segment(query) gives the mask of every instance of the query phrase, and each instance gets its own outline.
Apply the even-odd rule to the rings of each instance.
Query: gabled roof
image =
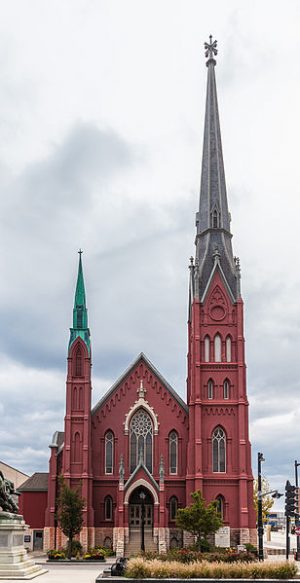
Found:
[[[188,415],[188,406],[181,398],[178,394],[165,379],[161,374],[146,356],[142,351],[138,356],[110,388],[92,409],[92,414],[94,414],[105,402],[113,393],[114,391],[123,381],[138,364],[140,360],[143,360],[147,367],[151,369],[154,375],[160,380],[161,384],[165,386],[174,398],[178,403],[186,412]]]
[[[43,473],[36,472],[18,488],[19,493],[20,492],[26,492],[26,491],[30,492],[35,491],[33,492],[43,491],[47,492],[48,490],[48,473],[45,472]]]
[[[139,462],[134,471],[130,476],[124,486],[124,490],[128,490],[127,489],[132,482],[134,482],[135,478],[138,473],[140,469],[143,469],[148,478],[157,490],[159,490],[159,487],[157,483],[152,475],[144,464],[143,462]]]

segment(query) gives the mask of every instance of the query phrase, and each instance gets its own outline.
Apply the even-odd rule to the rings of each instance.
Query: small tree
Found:
[[[268,514],[274,503],[274,499],[270,495],[266,495],[271,489],[269,482],[266,478],[262,478],[262,507],[263,523],[267,523]],[[255,506],[256,516],[258,512],[258,483],[257,479],[254,480],[253,490],[254,508]]]
[[[71,559],[72,553],[72,543],[75,535],[79,534],[82,528],[83,520],[82,513],[85,505],[85,501],[81,496],[78,490],[73,489],[67,486],[62,475],[59,479],[60,493],[58,498],[57,513],[57,517],[63,533],[68,537],[68,546],[67,555],[69,559]]]
[[[191,505],[177,511],[176,519],[176,523],[178,527],[191,533],[196,537],[196,545],[200,548],[201,544],[201,540],[205,540],[207,542],[208,535],[213,534],[222,526],[223,522],[217,508],[217,502],[215,501],[206,504],[200,491],[197,491],[191,494],[193,501]]]

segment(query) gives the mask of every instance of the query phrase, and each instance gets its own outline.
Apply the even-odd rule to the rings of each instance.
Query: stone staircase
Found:
[[[130,535],[129,542],[125,546],[125,556],[128,557],[138,555],[141,551],[141,528],[135,529],[130,528]],[[153,532],[152,528],[145,528],[145,534],[144,538],[145,544],[145,552],[153,552],[158,550],[157,544],[153,538]]]

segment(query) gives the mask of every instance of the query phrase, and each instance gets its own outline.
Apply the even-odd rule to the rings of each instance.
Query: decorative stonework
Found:
[[[214,289],[211,295],[209,303],[209,314],[213,321],[222,321],[225,317],[228,311],[227,304],[225,297],[220,287],[217,285]]]
[[[158,434],[159,427],[158,418],[153,408],[149,404],[147,400],[145,399],[145,395],[146,391],[143,386],[143,382],[141,379],[140,384],[138,391],[139,398],[135,401],[134,405],[130,409],[125,417],[124,428],[125,435],[129,434],[130,421],[132,417],[139,408],[143,408],[147,411],[151,418],[153,422],[154,434]]]

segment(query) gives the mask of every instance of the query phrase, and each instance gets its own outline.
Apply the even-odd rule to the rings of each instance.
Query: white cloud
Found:
[[[278,1],[217,1],[210,5],[198,2],[117,0],[99,2],[74,0],[70,3],[11,0],[0,0],[0,225],[1,229],[0,392],[7,433],[5,461],[17,465],[19,454],[29,469],[47,469],[48,444],[55,429],[62,429],[65,394],[65,362],[76,272],[76,249],[82,245],[93,348],[95,401],[142,349],[181,394],[185,394],[186,359],[187,265],[194,243],[194,217],[198,203],[206,77],[202,43],[211,31],[219,40],[217,79],[229,203],[233,219],[234,250],[241,258],[246,317],[246,343],[253,452],[264,450],[269,481],[288,474],[298,453],[296,420],[300,406],[298,360],[300,339],[298,218],[300,204],[298,150],[300,89],[296,56],[299,52],[299,2],[291,0],[287,11]]]

